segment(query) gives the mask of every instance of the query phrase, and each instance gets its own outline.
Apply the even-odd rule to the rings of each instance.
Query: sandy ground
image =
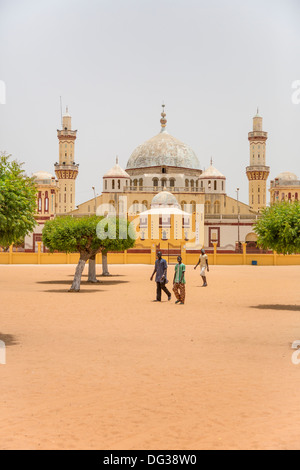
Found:
[[[300,449],[300,365],[293,365],[291,343],[300,339],[300,293],[299,289],[300,267],[211,267],[208,289],[202,289],[199,274],[190,265],[187,269],[187,298],[184,307],[171,302],[153,303],[155,284],[150,282],[151,266],[110,266],[112,276],[96,286],[87,285],[85,276],[81,293],[67,293],[74,270],[74,266],[0,266],[0,295],[1,309],[0,338],[7,344],[7,365],[0,365],[0,410],[1,416],[0,449],[224,449]]]

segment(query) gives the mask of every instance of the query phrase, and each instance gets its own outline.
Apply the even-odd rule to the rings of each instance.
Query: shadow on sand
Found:
[[[42,292],[53,293],[57,294],[55,293],[61,294],[59,293],[66,294],[78,294],[90,293],[88,294],[95,293],[104,292],[104,290],[102,289],[80,289],[80,292],[69,292],[69,291],[68,287],[67,289],[49,289]],[[69,286],[70,287],[71,287],[70,283]]]
[[[0,332],[0,341],[2,341],[4,342],[6,347],[18,345],[19,343],[14,335],[8,334],[4,334]]]
[[[300,306],[298,305],[285,305],[276,304],[272,305],[262,305],[252,306],[251,308],[259,309],[264,310],[269,310],[288,311],[300,311]]]
[[[117,274],[109,274],[108,276],[104,276],[101,274],[97,274],[97,278],[105,279],[110,278],[120,277],[124,277],[127,275]],[[82,278],[87,278],[88,276],[88,274],[84,274],[83,273]],[[72,274],[67,276],[72,278],[75,276]]]
[[[114,280],[110,280],[109,281],[107,277],[102,279],[101,280],[101,281],[97,283],[93,283],[86,281],[82,281],[81,283],[82,287],[83,285],[88,286],[94,286],[98,285],[101,286],[116,285],[122,283],[127,283],[130,281]],[[70,281],[68,280],[51,280],[49,281],[37,281],[37,284],[50,285],[70,285]]]

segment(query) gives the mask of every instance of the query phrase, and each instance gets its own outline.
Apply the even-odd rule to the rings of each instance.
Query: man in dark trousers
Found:
[[[155,274],[156,272],[156,279],[155,279],[157,287],[157,296],[155,302],[160,302],[161,300],[161,289],[165,292],[168,297],[168,301],[172,300],[171,299],[171,294],[167,288],[166,285],[168,283],[167,276],[167,262],[162,257],[162,253],[159,251],[157,254],[157,259],[155,263],[155,266],[154,271],[150,279],[152,281]]]

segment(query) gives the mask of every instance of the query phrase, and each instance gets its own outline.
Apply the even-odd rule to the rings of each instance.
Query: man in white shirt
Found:
[[[201,287],[207,287],[206,269],[208,273],[209,271],[208,257],[206,254],[204,248],[203,250],[202,248],[201,253],[199,260],[197,264],[194,268],[195,269],[197,268],[200,263],[200,274],[203,280],[203,286]]]

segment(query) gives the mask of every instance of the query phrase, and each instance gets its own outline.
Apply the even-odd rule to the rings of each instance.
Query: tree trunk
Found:
[[[100,282],[96,277],[96,254],[89,259],[88,282],[94,283],[98,283]]]
[[[102,275],[104,276],[108,276],[110,275],[108,269],[107,256],[107,252],[102,252]]]
[[[70,292],[79,292],[80,290],[81,279],[82,275],[87,259],[89,259],[82,255],[81,255],[77,266],[76,269],[72,285],[69,291]]]

